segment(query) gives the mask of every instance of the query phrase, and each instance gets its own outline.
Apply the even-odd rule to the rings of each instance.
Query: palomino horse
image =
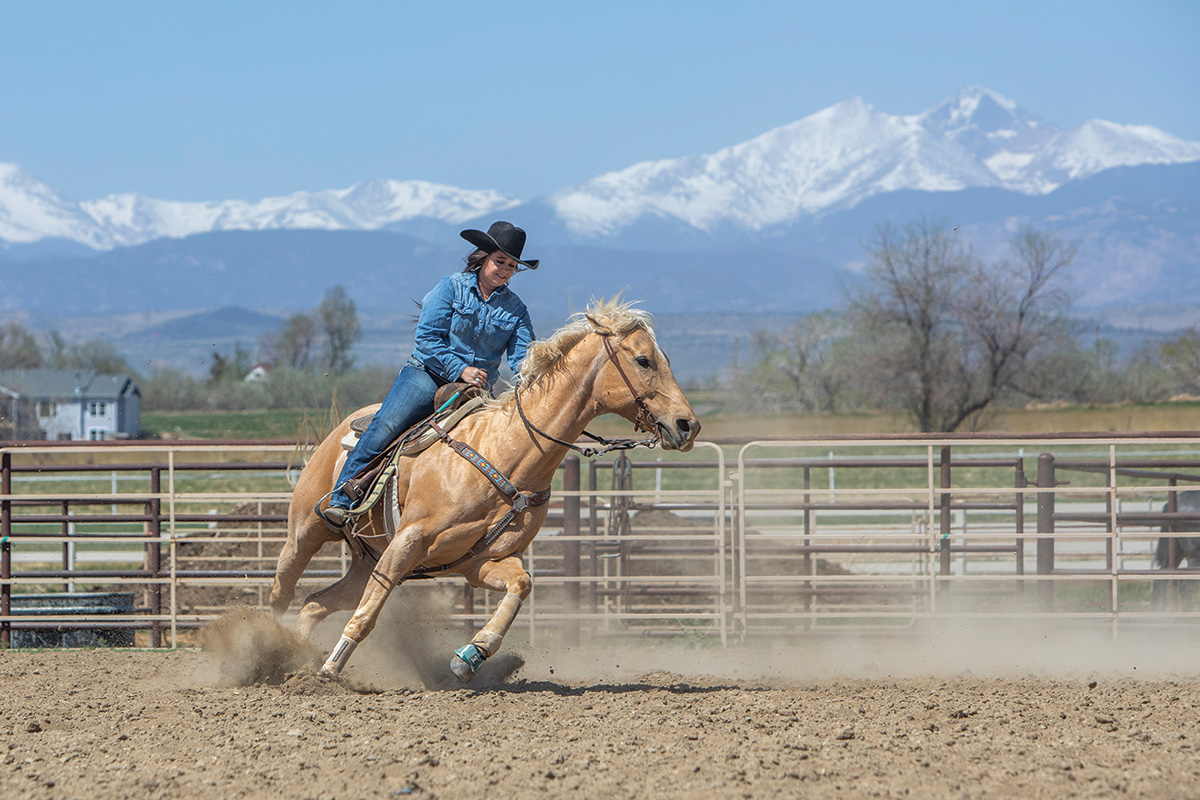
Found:
[[[495,654],[532,586],[520,558],[546,518],[548,490],[557,467],[590,421],[603,414],[618,414],[654,436],[667,449],[690,450],[701,427],[654,336],[649,315],[615,299],[595,303],[550,337],[533,343],[521,368],[516,390],[507,392],[448,431],[449,443],[462,443],[475,453],[472,460],[440,441],[413,457],[402,457],[394,486],[395,504],[379,503],[357,522],[358,530],[376,532],[367,541],[380,542],[378,560],[355,549],[347,573],[334,584],[307,597],[298,617],[297,631],[305,636],[332,612],[356,609],[321,672],[337,676],[355,647],[371,633],[389,593],[404,580],[429,571],[461,574],[471,586],[506,592],[487,625],[451,659],[451,669],[465,683],[485,659]],[[331,490],[343,457],[340,443],[353,419],[375,410],[376,405],[352,413],[322,442],[300,475],[288,511],[288,539],[279,557],[270,603],[277,617],[288,609],[302,571],[324,543],[340,541],[341,535],[330,531],[313,510]],[[401,510],[389,538],[385,505]]]

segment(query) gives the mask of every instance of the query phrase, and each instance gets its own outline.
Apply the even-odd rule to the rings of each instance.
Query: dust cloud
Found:
[[[446,596],[449,586],[422,590],[397,592],[387,603],[372,634],[358,647],[338,683],[352,691],[369,692],[382,688],[446,689],[462,687],[448,667],[454,649],[469,642],[475,631],[449,617]],[[335,614],[319,625],[311,642],[267,613],[249,608],[237,608],[228,612],[200,631],[202,648],[210,653],[209,668],[197,678],[202,682],[228,686],[281,685],[291,694],[324,694],[334,691],[330,679],[318,678],[317,672],[329,650],[335,645],[350,613]],[[486,689],[509,680],[525,665],[522,656],[504,650],[486,661],[469,686]]]
[[[455,649],[470,642],[475,633],[475,623],[454,621],[449,612],[451,596],[461,592],[461,585],[447,583],[426,587],[403,587],[390,597],[373,632],[356,650],[346,671],[347,677],[364,685],[379,687],[402,687],[432,689],[452,689],[464,686],[450,673],[449,662]],[[525,663],[507,640],[503,650],[486,661],[469,685],[474,689],[498,685],[513,677]],[[348,615],[336,615],[325,622],[317,631],[319,639],[331,648],[335,643]]]
[[[684,676],[757,681],[769,684],[844,678],[868,679],[949,678],[969,676],[1005,678],[1127,677],[1149,679],[1200,674],[1200,643],[1193,626],[1141,620],[1122,623],[1118,631],[1106,619],[954,618],[926,620],[902,630],[807,631],[774,638],[730,639],[725,647],[716,639],[646,639],[635,637],[594,638],[582,645],[566,645],[552,630],[531,637],[519,617],[501,652],[486,662],[469,686],[473,689],[496,687],[515,680],[573,683],[588,682],[617,683],[634,681],[647,673],[666,672]],[[398,592],[389,600],[373,633],[359,646],[343,675],[343,683],[359,692],[387,688],[454,689],[463,687],[448,670],[452,651],[471,640],[475,628],[449,615],[448,593],[458,588],[448,586]],[[299,692],[316,690],[299,684],[301,675],[312,675],[338,637],[349,613],[334,615],[318,627],[313,643],[306,641],[268,615],[243,608],[227,614],[203,632],[204,647],[215,655],[214,681],[228,685],[285,684]]]
[[[689,645],[670,640],[654,643],[634,639],[582,647],[545,646],[521,649],[528,662],[521,675],[532,680],[623,682],[659,669],[683,675],[757,681],[769,684],[829,679],[902,679],[976,677],[1021,678],[1123,677],[1153,679],[1200,675],[1200,638],[1193,627],[1122,629],[1115,638],[1110,623],[1090,624],[1080,620],[1048,621],[975,619],[970,621],[940,621],[924,630],[833,632],[808,632],[784,638],[732,641],[724,648],[718,641]]]
[[[227,613],[201,630],[201,645],[213,654],[212,664],[213,674],[206,676],[209,681],[224,685],[245,686],[260,684],[281,684],[294,672],[316,668],[319,664],[320,653],[315,646],[281,624],[269,614],[251,608],[238,608]]]

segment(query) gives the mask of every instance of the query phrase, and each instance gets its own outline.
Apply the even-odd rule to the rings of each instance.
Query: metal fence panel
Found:
[[[1200,614],[1191,603],[1199,565],[1176,561],[1200,535],[1200,510],[1179,498],[1200,479],[1200,435],[1183,433],[1118,435],[845,437],[701,442],[690,454],[645,452],[581,464],[572,456],[559,472],[548,523],[524,556],[536,587],[517,624],[528,637],[693,636],[725,642],[748,637],[790,637],[831,630],[918,630],[938,619],[1084,617],[1113,625],[1194,625]],[[265,609],[278,552],[286,538],[286,504],[306,451],[288,443],[32,443],[0,447],[0,645],[22,644],[25,630],[105,631],[94,638],[157,647],[191,643],[194,630],[236,605]],[[407,583],[403,591],[434,592],[453,619],[468,627],[485,621],[495,600],[452,579]],[[298,597],[341,576],[350,556],[341,546],[327,547],[309,567]],[[85,594],[131,593],[134,603],[99,611],[83,602]],[[32,596],[78,596],[77,608],[33,601]],[[1160,539],[1173,568],[1159,569],[1153,558]]]

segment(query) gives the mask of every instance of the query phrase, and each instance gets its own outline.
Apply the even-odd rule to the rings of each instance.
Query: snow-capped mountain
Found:
[[[667,224],[712,234],[731,231],[746,235],[854,208],[869,198],[903,191],[954,192],[974,188],[995,188],[1032,196],[1045,195],[1071,182],[1117,167],[1200,162],[1200,142],[1187,142],[1155,128],[1094,120],[1064,131],[1025,112],[1012,101],[988,89],[972,86],[916,115],[898,116],[883,112],[855,97],[716,153],[640,163],[558,191],[525,207],[543,207],[570,241],[600,243],[634,226]],[[99,250],[213,231],[290,229],[371,230],[403,228],[415,219],[458,225],[516,207],[520,201],[498,191],[463,189],[420,181],[366,180],[345,189],[306,191],[254,201],[184,202],[156,199],[133,193],[75,203],[10,164],[0,164],[0,245],[66,238]]]
[[[512,207],[518,200],[491,190],[468,190],[422,181],[373,180],[359,182],[346,189],[303,192],[256,201],[184,202],[155,199],[136,193],[117,194],[76,204],[13,165],[0,163],[0,240],[25,244],[47,238],[70,239],[100,250],[139,244],[158,238],[177,238],[212,231],[291,229],[348,230],[380,230],[399,222],[420,218],[455,224]]]
[[[303,192],[251,202],[236,200],[220,202],[177,202],[154,199],[137,194],[114,195],[80,204],[85,212],[110,232],[116,245],[131,245],[162,237],[178,238],[201,232],[232,230],[310,229],[331,230],[377,230],[404,220],[426,218],[449,223],[457,223],[514,206],[518,200],[490,190],[468,190],[422,181],[373,180],[359,182],[346,189]]]
[[[111,238],[104,227],[82,210],[78,204],[64,198],[52,189],[23,171],[15,164],[0,162],[0,242],[24,244],[51,238],[72,240],[97,249],[106,249],[112,246]]]
[[[672,218],[705,232],[725,226],[756,230],[852,208],[871,196],[899,191],[951,192],[969,188],[998,188],[1030,195],[1046,194],[1065,184],[1115,167],[1200,161],[1200,143],[1181,140],[1150,126],[1127,126],[1093,120],[1065,132],[1019,109],[1013,101],[987,89],[973,86],[915,116],[893,116],[880,111],[857,97],[751,139],[708,155],[641,163],[556,192],[548,201],[566,228],[583,237],[605,238],[643,218]]]
[[[483,227],[502,215],[530,230],[547,268],[521,293],[528,302],[556,310],[565,296],[577,302],[634,285],[672,310],[812,310],[830,307],[839,282],[864,262],[864,243],[880,223],[903,225],[923,216],[949,221],[988,258],[1004,252],[1014,231],[1028,224],[1077,245],[1078,300],[1088,306],[1170,299],[1200,304],[1200,145],[1149,127],[1094,120],[1063,131],[989,89],[970,87],[916,115],[892,116],[856,97],[712,154],[640,163],[527,202],[490,190],[469,190],[418,181],[368,180],[344,189],[303,192],[253,201],[177,202],[127,193],[76,203],[11,164],[0,164],[0,276],[11,289],[0,301],[0,309],[95,310],[210,306],[268,296],[283,306],[303,307],[304,297],[280,294],[278,274],[310,274],[296,291],[344,279],[333,265],[354,265],[366,306],[380,301],[370,287],[427,281],[430,266],[455,262],[460,227]],[[738,290],[716,296],[710,287],[724,284],[731,256],[742,266]],[[56,278],[52,281],[22,281],[31,269]]]

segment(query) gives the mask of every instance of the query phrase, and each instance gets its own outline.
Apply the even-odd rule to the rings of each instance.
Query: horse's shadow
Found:
[[[469,684],[463,684],[446,668],[445,664],[414,660],[413,666],[426,690],[441,691],[460,689],[470,689],[488,691],[507,685],[512,678],[525,664],[524,658],[516,653],[500,653],[483,662]]]
[[[678,695],[700,695],[718,693],[735,689],[739,691],[754,691],[756,687],[725,685],[709,685],[701,686],[685,683],[665,685],[637,681],[628,683],[602,683],[583,686],[570,686],[544,680],[534,681],[519,681],[504,684],[489,691],[502,691],[514,694],[551,694],[561,697],[573,697],[601,693],[617,695],[631,693],[662,692]]]
[[[638,681],[627,683],[601,683],[583,686],[572,686],[546,680],[528,680],[515,677],[526,661],[518,654],[500,653],[484,662],[470,683],[464,685],[452,675],[426,666],[417,665],[419,676],[427,691],[469,690],[473,693],[493,693],[499,691],[512,694],[550,694],[561,697],[574,697],[596,693],[619,694],[658,691],[681,695],[714,693],[734,688],[727,685],[699,686],[683,682],[661,684]]]

